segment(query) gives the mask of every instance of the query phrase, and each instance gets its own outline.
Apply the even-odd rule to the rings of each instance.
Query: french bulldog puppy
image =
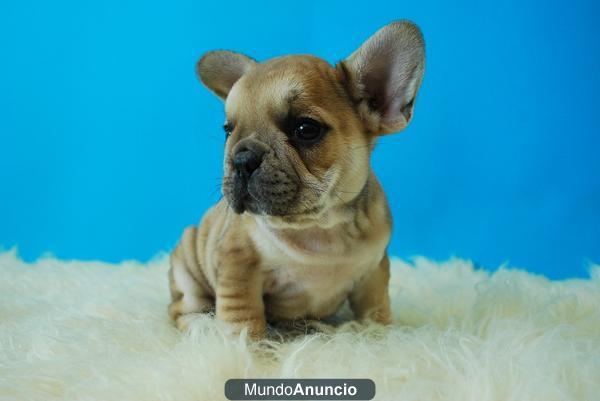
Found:
[[[257,339],[265,335],[267,320],[320,319],[334,314],[347,298],[357,319],[368,319],[385,324],[392,322],[388,292],[389,264],[386,248],[390,238],[391,218],[385,195],[371,168],[370,156],[378,136],[403,130],[412,119],[414,104],[424,70],[424,41],[417,26],[407,21],[398,21],[383,27],[346,59],[333,66],[319,58],[308,55],[283,56],[260,63],[244,55],[229,51],[212,51],[205,54],[196,65],[200,81],[225,101],[225,144],[222,187],[224,198],[206,213],[199,226],[187,228],[171,256],[170,285],[172,300],[168,311],[180,329],[186,328],[194,314],[215,311],[216,318],[229,323],[236,333],[246,327],[250,336]]]

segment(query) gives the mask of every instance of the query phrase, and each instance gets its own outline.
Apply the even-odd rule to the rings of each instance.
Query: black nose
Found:
[[[233,158],[233,165],[235,170],[245,176],[248,177],[259,167],[262,162],[264,153],[245,149],[247,150],[241,150],[236,153]]]

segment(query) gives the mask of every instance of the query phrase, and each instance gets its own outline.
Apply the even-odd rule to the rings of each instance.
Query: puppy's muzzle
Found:
[[[233,187],[231,201],[231,205],[236,213],[243,213],[251,199],[248,190],[248,184],[254,173],[260,166],[264,158],[266,151],[264,147],[256,143],[247,141],[243,141],[234,147],[233,154],[231,161],[233,169]]]
[[[242,213],[246,211],[257,214],[286,215],[292,211],[299,187],[296,178],[267,145],[255,139],[247,138],[235,145],[230,158],[231,176],[228,182],[230,187],[228,191],[224,191],[233,210],[237,213]]]

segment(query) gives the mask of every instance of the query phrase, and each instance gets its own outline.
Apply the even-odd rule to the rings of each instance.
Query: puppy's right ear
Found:
[[[206,52],[201,58],[196,65],[196,72],[202,83],[222,99],[226,98],[231,88],[240,77],[254,66],[256,65],[256,61],[242,54],[224,50]]]

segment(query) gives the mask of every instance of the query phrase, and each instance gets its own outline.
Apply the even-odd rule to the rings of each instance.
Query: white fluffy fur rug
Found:
[[[276,337],[258,344],[247,344],[244,338],[228,338],[212,317],[200,317],[186,336],[173,329],[165,312],[168,303],[167,266],[165,256],[146,264],[130,262],[114,265],[96,262],[61,261],[47,257],[33,264],[23,263],[13,251],[0,254],[0,400],[178,400],[208,401],[224,399],[223,384],[227,378],[261,377],[372,378],[378,385],[375,400],[467,400],[600,400],[600,266],[591,267],[591,279],[554,282],[520,270],[502,268],[493,274],[473,268],[472,263],[460,259],[438,264],[425,259],[393,262],[391,291],[396,324],[391,328],[347,323],[335,328],[326,325],[310,334],[293,336],[287,330],[284,341]]]

